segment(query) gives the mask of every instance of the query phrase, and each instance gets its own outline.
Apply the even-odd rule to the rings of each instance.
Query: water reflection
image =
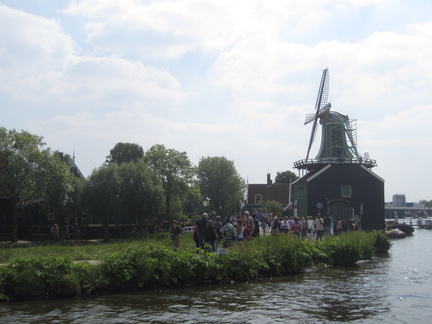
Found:
[[[69,300],[0,304],[0,323],[185,323],[325,323],[330,322],[393,323],[432,322],[430,307],[432,303],[431,289],[432,265],[428,257],[428,242],[432,236],[432,231],[417,230],[414,237],[394,242],[390,255],[377,257],[350,268],[329,268],[294,276],[269,279],[240,284],[129,294],[83,297]]]

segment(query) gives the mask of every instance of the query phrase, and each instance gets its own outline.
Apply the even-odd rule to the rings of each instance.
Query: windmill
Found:
[[[330,110],[332,104],[327,103],[329,91],[329,83],[328,68],[323,71],[320,85],[316,102],[315,107],[316,112],[313,114],[308,114],[305,121],[304,125],[308,124],[313,121],[313,124],[307,153],[305,161],[307,161],[309,157],[310,152],[317,130],[317,123],[320,118],[322,118],[325,113]]]
[[[318,160],[324,163],[341,162],[347,161],[351,162],[355,161],[361,163],[362,160],[357,150],[356,137],[356,120],[351,120],[345,115],[331,111],[331,104],[327,102],[329,91],[329,73],[327,68],[323,72],[316,102],[315,109],[315,113],[307,115],[305,121],[304,125],[313,122],[306,158],[304,161],[305,166],[311,163],[316,164]],[[322,133],[321,146],[319,152],[314,160],[308,161],[311,148],[315,138],[318,126],[318,121],[322,127]]]
[[[329,72],[326,68],[322,74],[314,111],[306,116],[304,125],[312,125],[306,159],[299,160],[294,163],[294,168],[299,169],[300,178],[292,183],[293,214],[298,216],[311,215],[322,212],[329,213],[335,221],[340,220],[348,221],[356,213],[362,215],[362,228],[383,230],[384,226],[384,180],[375,174],[371,169],[376,166],[376,161],[371,159],[367,153],[363,158],[357,153],[357,125],[355,120],[351,120],[348,116],[335,111],[328,101],[329,89]],[[310,157],[312,147],[319,126],[321,130],[320,148],[316,156]]]

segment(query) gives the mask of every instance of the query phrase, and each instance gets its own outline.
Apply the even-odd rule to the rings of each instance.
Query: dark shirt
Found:
[[[216,234],[215,228],[212,226],[210,226],[205,228],[205,239],[207,242],[211,242],[216,240],[217,239]]]
[[[182,231],[180,227],[178,226],[171,228],[171,234],[174,239],[174,236],[179,235],[183,232]]]
[[[199,222],[198,224],[198,228],[197,230],[200,234],[204,234],[206,230],[207,222],[207,218],[203,217]]]

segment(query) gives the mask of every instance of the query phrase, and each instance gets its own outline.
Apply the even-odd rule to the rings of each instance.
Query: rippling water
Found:
[[[299,275],[223,286],[192,288],[177,290],[102,296],[89,296],[66,300],[7,303],[0,304],[0,323],[252,323],[327,323],[347,322],[370,323],[432,323],[432,261],[430,254],[432,230],[416,230],[413,236],[402,240],[394,241],[388,256],[375,257],[371,260],[361,262],[353,268],[329,268]]]

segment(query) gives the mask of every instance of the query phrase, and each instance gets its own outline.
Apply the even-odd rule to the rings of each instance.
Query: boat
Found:
[[[397,229],[403,232],[408,236],[412,235],[414,231],[414,227],[413,226],[408,224],[393,223],[387,225],[387,230]]]
[[[408,235],[405,232],[397,228],[396,228],[389,230],[385,232],[388,238],[395,239],[399,239],[404,238]]]

